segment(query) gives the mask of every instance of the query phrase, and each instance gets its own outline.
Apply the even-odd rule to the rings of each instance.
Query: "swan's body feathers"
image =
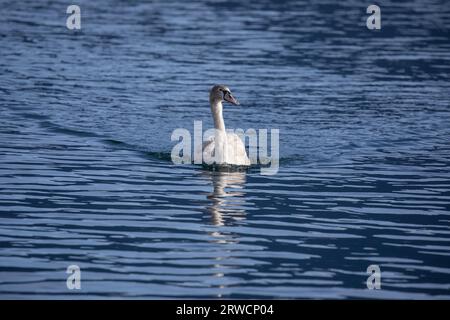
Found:
[[[224,139],[219,136],[211,136],[204,141],[203,146],[202,157],[204,162],[211,163],[221,164],[225,165],[225,164],[241,166],[249,166],[251,164],[246,152],[245,146],[241,139],[237,134],[233,133],[226,133],[226,140],[224,144],[215,140]],[[223,146],[223,154],[217,153],[216,155],[216,148],[220,148],[218,147]]]

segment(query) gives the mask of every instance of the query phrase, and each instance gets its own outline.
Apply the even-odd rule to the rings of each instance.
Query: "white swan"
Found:
[[[223,107],[222,102],[225,101],[235,105],[239,105],[237,99],[233,97],[229,88],[223,85],[215,85],[210,91],[210,102],[211,110],[214,122],[215,134],[207,139],[203,144],[203,151],[202,153],[203,161],[209,164],[214,163],[222,165],[250,166],[250,161],[247,155],[244,143],[238,135],[234,133],[226,132],[223,116]]]

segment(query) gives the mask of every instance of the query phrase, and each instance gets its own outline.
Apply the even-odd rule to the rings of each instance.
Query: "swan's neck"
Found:
[[[218,130],[225,131],[225,126],[222,112],[223,108],[222,103],[221,101],[215,101],[211,102],[211,110],[214,122],[214,128]]]

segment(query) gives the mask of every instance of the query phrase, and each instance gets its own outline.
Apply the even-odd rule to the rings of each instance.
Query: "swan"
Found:
[[[239,105],[238,101],[232,94],[229,88],[224,85],[214,85],[211,89],[209,98],[212,116],[214,122],[215,134],[204,141],[202,154],[203,160],[210,164],[214,162],[219,165],[250,166],[251,163],[247,155],[244,143],[238,135],[230,132],[226,132],[223,115],[223,101],[227,102],[233,105]]]

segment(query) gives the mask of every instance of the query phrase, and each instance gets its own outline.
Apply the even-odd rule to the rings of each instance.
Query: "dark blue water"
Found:
[[[0,298],[450,298],[450,5],[445,1],[379,1],[383,29],[371,32],[366,27],[366,3],[359,1],[204,1],[200,2],[80,1],[82,30],[66,29],[66,1],[1,1],[0,23]],[[225,122],[228,128],[280,129],[280,170],[276,176],[261,176],[259,171],[214,173],[192,165],[176,166],[167,158],[173,145],[169,136],[176,127],[192,129],[194,120],[202,120],[205,129],[212,126],[207,93],[213,83],[227,83],[241,103],[241,107],[225,107]],[[73,263],[81,267],[81,291],[66,288],[66,268]],[[366,289],[366,268],[373,263],[381,268],[381,290]]]

